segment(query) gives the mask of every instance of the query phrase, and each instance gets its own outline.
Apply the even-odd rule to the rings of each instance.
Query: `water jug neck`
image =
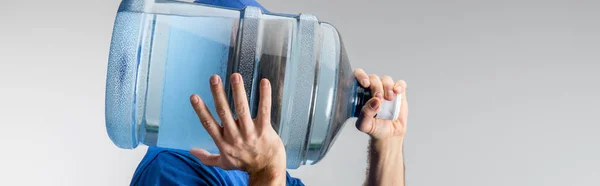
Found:
[[[361,110],[368,100],[372,98],[373,96],[370,90],[370,89],[362,87],[357,82],[356,90],[356,94],[354,104],[355,102],[354,108],[353,117],[357,117],[360,115],[361,111]]]
[[[398,119],[401,106],[402,95],[397,95],[394,100],[388,101],[390,100],[382,100],[378,111],[375,117],[382,119],[394,120]],[[362,108],[365,106],[369,99],[373,97],[372,93],[369,89],[362,87],[357,83],[356,88],[356,93],[354,99],[353,117],[359,117],[361,113]]]

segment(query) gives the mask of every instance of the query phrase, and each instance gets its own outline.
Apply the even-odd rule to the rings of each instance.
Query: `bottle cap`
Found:
[[[376,116],[376,118],[391,120],[397,120],[399,116],[400,112],[401,105],[402,99],[402,94],[398,94],[394,100],[390,101],[384,100],[380,107],[380,108]]]

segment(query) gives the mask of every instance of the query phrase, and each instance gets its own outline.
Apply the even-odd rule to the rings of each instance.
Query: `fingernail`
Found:
[[[210,80],[211,85],[217,85],[219,81],[220,77],[219,79],[219,76],[215,76],[217,75],[213,76]]]
[[[241,76],[237,74],[233,76],[232,79],[232,83],[235,84],[239,83],[240,79],[239,81],[240,78],[238,77]]]
[[[199,100],[198,97],[199,96],[193,95],[191,99],[192,103],[197,104]]]
[[[374,96],[378,98],[383,99],[383,96],[381,92],[377,92],[377,94],[376,92]]]
[[[269,81],[267,79],[263,79],[262,82],[262,86],[266,88],[269,86]]]
[[[371,102],[370,105],[371,108],[377,110],[379,106],[379,100],[375,100]]]
[[[370,83],[368,79],[364,79],[362,80],[361,81],[363,86],[369,87],[367,86],[371,85],[368,83]]]

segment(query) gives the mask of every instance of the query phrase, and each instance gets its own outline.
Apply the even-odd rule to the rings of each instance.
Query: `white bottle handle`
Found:
[[[380,107],[380,108],[376,116],[376,118],[391,120],[397,120],[399,116],[400,112],[401,105],[402,99],[402,94],[398,94],[394,100],[390,101],[384,100]]]

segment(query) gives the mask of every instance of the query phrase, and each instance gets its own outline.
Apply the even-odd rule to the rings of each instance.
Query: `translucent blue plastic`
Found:
[[[272,125],[283,141],[286,149],[288,167],[293,169],[303,165],[316,163],[324,157],[347,119],[357,115],[361,106],[371,95],[359,86],[353,76],[343,44],[338,32],[332,25],[318,21],[316,17],[306,14],[294,16],[266,14],[256,7],[248,7],[242,10],[236,10],[178,1],[124,0],[119,9],[115,22],[109,58],[106,91],[106,127],[110,138],[119,148],[132,149],[141,144],[188,150],[195,147],[203,148],[213,153],[218,153],[218,149],[200,123],[189,102],[189,95],[198,94],[205,98],[211,98],[208,80],[214,73],[221,76],[230,95],[228,76],[237,71],[243,76],[252,113],[256,113],[259,80],[264,77],[270,80],[273,88]],[[216,116],[212,99],[204,99],[211,112]]]

